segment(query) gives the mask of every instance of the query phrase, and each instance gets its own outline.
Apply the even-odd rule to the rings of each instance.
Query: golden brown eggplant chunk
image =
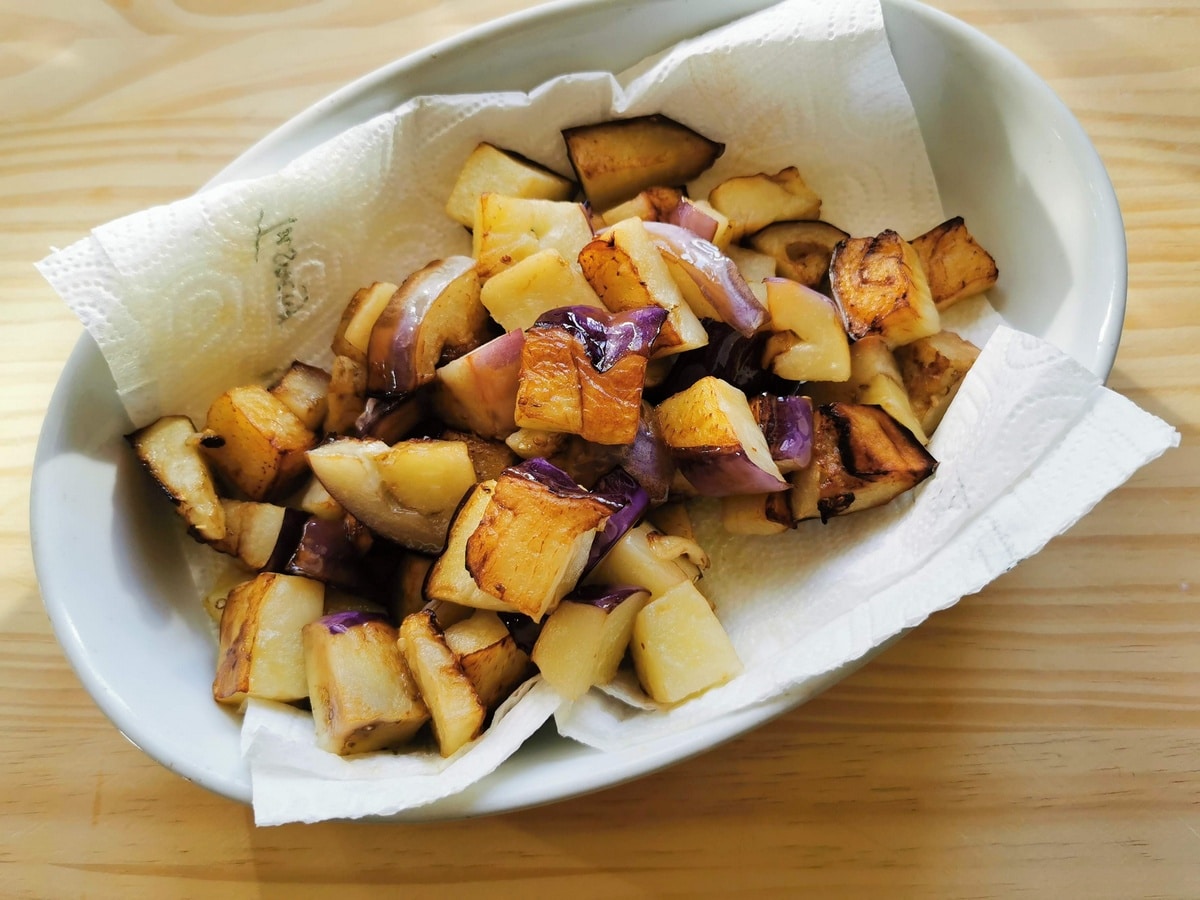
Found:
[[[602,308],[602,303],[577,266],[567,261],[556,249],[545,249],[525,258],[490,278],[483,286],[480,297],[481,301],[491,315],[506,331],[523,330],[532,326],[542,314],[559,307],[580,305]]]
[[[324,585],[306,578],[270,573],[264,573],[232,590],[227,597],[220,621],[218,665],[212,694],[218,702],[239,706],[248,697],[288,702],[302,699],[308,695],[302,638],[302,628],[323,615]]]
[[[707,201],[729,219],[731,231],[731,240],[737,241],[747,234],[752,234],[775,222],[791,220],[811,220],[820,217],[821,198],[806,184],[797,167],[786,167],[775,174],[760,173],[730,178],[713,188]]]
[[[202,445],[209,460],[225,479],[250,499],[261,501],[284,495],[306,471],[305,452],[317,444],[317,437],[276,397],[257,384],[233,388],[216,399],[209,408]]]
[[[936,429],[965,377],[979,355],[980,349],[970,342],[953,333],[942,331],[897,349],[896,356],[900,373],[912,410],[928,435]]]
[[[475,689],[480,701],[490,712],[500,705],[533,671],[529,655],[517,645],[516,640],[494,610],[476,610],[469,616],[445,628],[444,636],[447,647],[456,655],[459,664]]]
[[[994,259],[970,234],[962,217],[955,217],[937,226],[911,242],[927,278],[932,297],[940,312],[963,299],[985,292],[995,284],[998,278],[998,269]]]
[[[835,226],[819,220],[778,221],[750,236],[747,243],[756,250],[770,256],[776,261],[777,274],[816,289],[828,275],[833,252],[837,244],[851,236]]]
[[[483,141],[474,148],[461,169],[446,205],[446,212],[453,219],[468,228],[473,226],[479,196],[486,192],[521,198],[560,201],[569,200],[576,188],[573,182],[544,166],[514,151],[503,149]]]
[[[335,355],[347,357],[361,366],[366,366],[371,332],[380,315],[399,287],[392,282],[376,282],[355,292],[344,311],[335,332],[331,347]]]
[[[353,434],[356,421],[366,408],[367,373],[364,351],[364,362],[360,363],[347,356],[336,356],[331,369],[331,378],[327,395],[327,412],[323,428],[327,434],[342,435]]]
[[[295,360],[281,378],[270,390],[310,431],[319,432],[322,428],[328,409],[327,395],[331,376],[322,369]]]
[[[423,588],[425,599],[431,603],[447,603],[459,606],[510,612],[516,611],[512,606],[480,589],[466,565],[466,545],[482,520],[495,491],[495,480],[478,483],[468,494],[455,513],[450,525],[445,549],[429,569]]]
[[[399,642],[401,652],[416,682],[422,699],[430,713],[433,733],[443,757],[449,757],[481,733],[487,714],[487,710],[454,653],[447,646],[443,632],[432,612],[426,610],[407,616],[401,624]]]
[[[478,525],[465,544],[465,566],[480,589],[515,610],[540,621],[576,583],[585,564],[596,532],[603,527],[614,507],[573,484],[565,489],[540,474],[551,468],[562,482],[570,481],[563,473],[544,461],[534,460],[503,473],[496,481],[493,495]]]
[[[891,349],[941,330],[938,313],[931,296],[925,274],[914,249],[894,231],[887,230],[874,237],[855,238],[839,243],[833,255],[830,272],[832,291],[845,316],[849,335],[856,340],[872,333],[881,334]]]
[[[687,560],[662,554],[660,544],[664,538],[673,537],[657,531],[646,522],[631,529],[617,541],[586,579],[588,584],[637,585],[649,590],[652,597],[657,597],[679,584],[692,581],[698,570],[687,565]]]
[[[641,408],[641,399],[647,361],[644,353],[629,352],[614,361],[603,371],[598,371],[580,338],[561,327],[535,327],[526,332],[516,403],[516,424],[521,427],[578,434],[588,441],[606,445],[630,444],[636,436]]]
[[[578,340],[561,329],[532,329],[525,337],[516,400],[515,422],[518,427],[544,431],[578,434],[583,430],[583,412],[582,391],[576,361]]]
[[[860,404],[879,406],[900,424],[910,431],[922,445],[927,444],[929,439],[912,407],[893,353],[888,350],[882,338],[875,335],[871,335],[855,343],[851,348],[852,366],[852,378],[861,381],[854,401]]]
[[[182,416],[166,416],[126,436],[138,459],[170,499],[187,524],[201,540],[212,541],[223,539],[226,530],[225,515],[208,465],[199,448],[200,437],[189,418]]]
[[[484,282],[538,252],[551,249],[573,264],[582,248],[594,235],[586,209],[577,203],[510,197],[494,193],[485,193],[480,196],[475,213],[472,254],[476,260],[479,277]]]
[[[646,188],[664,185],[681,185],[695,178],[710,167],[724,151],[724,144],[713,141],[665,115],[650,115],[568,128],[562,132],[570,160],[585,195],[593,208],[605,210],[633,197]]]
[[[266,503],[222,499],[221,504],[225,514],[226,532],[221,540],[209,542],[214,549],[233,556],[251,570],[259,571],[269,567],[277,570],[286,562],[287,556],[277,560],[276,553],[291,553],[299,540],[304,521],[309,517],[302,511]],[[270,565],[274,560],[278,566]]]
[[[813,455],[810,466],[792,475],[792,513],[796,521],[819,516],[821,520],[882,505],[915,486],[935,472],[938,463],[911,433],[879,407],[837,402],[820,406],[815,412]]]
[[[344,756],[398,747],[406,744],[430,717],[413,677],[399,649],[397,629],[380,616],[353,610],[328,614],[305,626],[302,632],[308,693],[312,708],[318,748]]]

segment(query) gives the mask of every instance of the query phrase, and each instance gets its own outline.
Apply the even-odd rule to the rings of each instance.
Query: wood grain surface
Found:
[[[334,88],[390,60],[486,20],[534,5],[528,0],[40,0],[0,0],[0,378],[0,897],[333,897],[394,884],[408,897],[493,896],[1200,897],[1200,358],[1200,7],[1196,0],[940,0],[936,4],[1006,44],[1048,80],[1082,121],[1110,169],[1129,236],[1130,290],[1124,337],[1109,385],[1180,428],[1184,446],[1144,469],[1065,536],[981,593],[942,613],[824,696],[737,741],[652,777],[556,806],[474,821],[416,826],[330,824],[255,830],[249,810],[181,780],[129,745],[93,705],[58,649],[39,599],[28,535],[29,479],[36,440],[50,394],[81,327],[32,268],[32,262],[114,217],[191,193],[260,136]]]

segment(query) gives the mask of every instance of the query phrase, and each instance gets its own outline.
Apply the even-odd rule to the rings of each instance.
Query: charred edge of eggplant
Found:
[[[797,523],[791,512],[790,497],[790,491],[785,490],[779,492],[768,494],[765,501],[764,514],[767,520],[788,528],[795,528]]]
[[[846,492],[827,498],[818,499],[817,505],[822,523],[826,523],[829,519],[844,513],[853,503],[855,499],[855,494],[851,492]]]

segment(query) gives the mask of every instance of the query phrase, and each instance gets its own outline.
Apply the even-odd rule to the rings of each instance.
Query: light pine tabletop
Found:
[[[484,819],[416,826],[339,823],[256,830],[249,810],[170,774],[127,742],[93,705],[58,648],[41,603],[28,540],[29,485],[36,440],[53,387],[82,329],[31,264],[111,218],[190,194],[262,135],[330,91],[383,64],[493,18],[537,5],[527,0],[40,0],[0,0],[0,374],[0,867],[2,897],[342,897],[352,890],[402,885],[403,896],[762,896],[1194,898],[1200,896],[1200,306],[1200,7],[1196,0],[937,0],[935,4],[1001,41],[1045,78],[1078,116],[1108,166],[1125,216],[1131,279],[1125,329],[1110,386],[1179,428],[1184,444],[1140,472],[1044,552],[927,623],[818,699],[725,746],[639,781],[553,806]]]

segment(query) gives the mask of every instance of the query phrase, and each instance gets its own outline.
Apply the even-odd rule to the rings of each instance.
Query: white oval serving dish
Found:
[[[69,358],[47,413],[35,461],[31,508],[34,557],[45,605],[65,654],[98,705],[131,741],[171,770],[231,799],[250,801],[249,773],[239,754],[239,719],[211,701],[213,650],[209,628],[175,544],[173,515],[141,472],[121,436],[130,428],[96,344],[85,334]],[[1002,265],[1002,281],[991,298],[1012,324],[1053,342],[1102,377],[1110,370],[1120,335],[1126,288],[1124,232],[1117,203],[1103,165],[1073,115],[1032,71],[998,44],[955,19],[910,0],[883,0],[885,19],[899,70],[914,102],[946,210],[963,216]],[[641,3],[557,2],[479,28],[378,70],[321,101],[258,143],[220,174],[213,183],[266,174],[327,138],[419,94],[506,89],[525,90],[566,71],[619,70],[674,42],[770,4],[764,0],[647,0]],[[776,700],[624,753],[603,754],[565,740],[546,727],[493,774],[468,791],[398,817],[419,820],[494,813],[563,799],[631,779],[713,747],[791,708],[845,675],[853,665]]]

